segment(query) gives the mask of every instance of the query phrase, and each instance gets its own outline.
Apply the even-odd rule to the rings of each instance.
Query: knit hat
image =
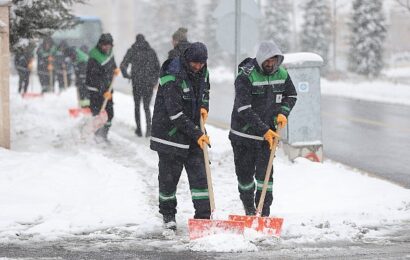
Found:
[[[206,46],[201,42],[197,42],[190,44],[190,46],[185,50],[184,55],[184,56],[188,63],[189,62],[195,62],[206,63],[207,61],[208,55]]]
[[[109,33],[105,33],[101,35],[98,42],[99,45],[113,45],[113,39],[111,34]]]
[[[172,36],[172,38],[173,40],[178,42],[183,40],[187,41],[187,35],[188,29],[183,27],[180,27],[177,31],[176,30]]]

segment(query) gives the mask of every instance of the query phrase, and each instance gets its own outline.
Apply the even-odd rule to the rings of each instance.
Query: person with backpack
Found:
[[[160,65],[156,53],[146,40],[142,34],[137,34],[135,43],[128,50],[120,66],[121,71],[124,78],[127,78],[132,80],[134,102],[134,110],[136,126],[135,134],[138,136],[142,136],[140,117],[140,103],[142,98],[146,121],[146,129],[145,136],[148,137],[151,135],[151,112],[149,107],[153,94],[154,87],[158,84]],[[128,74],[127,69],[131,63],[131,75]]]
[[[297,100],[297,93],[287,70],[281,65],[285,57],[274,42],[261,42],[255,58],[248,58],[241,62],[238,67],[239,73],[235,81],[235,97],[231,120],[231,129],[229,135],[233,149],[235,167],[238,183],[238,190],[246,215],[255,215],[262,189],[270,153],[275,139],[280,137],[275,131],[280,127],[285,127],[289,115]],[[273,171],[271,170],[269,182],[266,196],[261,214],[263,216],[270,216],[270,207],[273,201],[272,190],[273,181],[272,177]]]
[[[114,116],[113,101],[112,94],[113,96],[113,91],[110,87],[113,81],[114,76],[120,74],[116,64],[113,51],[113,39],[110,33],[103,33],[100,37],[96,46],[90,51],[87,65],[86,76],[86,81],[85,83],[89,92],[90,100],[90,108],[93,116],[97,116],[99,114],[105,99],[108,100],[105,110],[107,114],[108,118],[107,122],[95,132],[95,135],[97,142],[104,141],[108,141],[107,136],[111,126],[111,122]]]
[[[160,85],[156,97],[153,117],[152,134],[150,142],[150,148],[158,153],[159,161],[159,211],[163,216],[164,228],[168,230],[176,230],[176,223],[175,218],[177,202],[176,193],[177,186],[184,166],[187,173],[195,212],[194,219],[209,219],[211,214],[203,152],[204,146],[209,144],[209,137],[200,130],[200,118],[206,121],[209,108],[209,75],[206,64],[208,56],[206,47],[202,42],[191,43],[182,56],[167,61],[162,65],[160,77]]]

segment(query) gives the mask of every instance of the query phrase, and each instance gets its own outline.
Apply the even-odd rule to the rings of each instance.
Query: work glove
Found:
[[[280,136],[276,133],[270,129],[264,134],[264,138],[269,144],[269,149],[272,150],[274,141],[274,138],[280,138]]]
[[[205,145],[210,145],[210,143],[209,136],[208,136],[204,134],[197,140],[197,142],[201,149],[204,149]]]
[[[114,71],[114,76],[118,76],[121,72],[119,68],[116,68]]]
[[[204,125],[206,121],[208,116],[208,112],[205,108],[201,108],[200,111],[200,113],[204,123]]]
[[[112,93],[110,91],[106,91],[103,95],[104,98],[108,100],[111,100],[112,98]]]
[[[287,120],[286,116],[282,114],[278,114],[276,120],[276,122],[279,128],[284,128],[287,124]]]
[[[28,64],[28,70],[32,71],[33,67],[33,61],[31,60]]]

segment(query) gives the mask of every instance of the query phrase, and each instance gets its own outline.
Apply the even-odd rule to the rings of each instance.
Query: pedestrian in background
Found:
[[[30,43],[27,47],[23,47],[18,49],[15,53],[14,61],[16,70],[17,70],[19,76],[18,91],[21,94],[26,94],[29,83],[30,75],[32,70],[33,64],[33,56],[34,47]]]
[[[95,132],[95,135],[97,142],[104,141],[108,141],[107,136],[112,123],[112,120],[114,116],[113,101],[113,90],[110,89],[114,76],[119,73],[115,60],[113,50],[113,39],[110,33],[105,33],[101,35],[97,44],[89,53],[89,59],[87,64],[86,79],[86,84],[89,91],[90,99],[90,108],[94,117],[99,114],[105,99],[108,100],[105,110],[107,114],[108,118],[107,122]]]
[[[37,67],[37,71],[42,88],[42,92],[54,92],[54,82],[55,78],[54,67],[54,62],[56,51],[56,47],[51,37],[46,37],[38,48],[37,51],[37,56],[38,62]]]
[[[151,112],[149,107],[153,94],[154,87],[158,85],[160,65],[156,53],[146,40],[142,34],[137,34],[135,42],[128,50],[120,66],[121,71],[124,78],[131,79],[133,89],[134,105],[134,110],[136,126],[135,134],[138,136],[142,136],[140,116],[140,104],[142,99],[146,122],[146,129],[145,136],[148,137],[151,135]],[[131,64],[131,76],[127,71],[130,64]]]
[[[173,49],[169,51],[168,55],[168,59],[170,59],[181,56],[188,47],[190,43],[188,42],[187,38],[187,34],[188,30],[184,27],[180,27],[178,30],[173,33],[172,37],[172,41]]]

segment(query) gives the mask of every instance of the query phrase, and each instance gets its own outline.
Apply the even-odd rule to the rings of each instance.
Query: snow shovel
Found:
[[[27,93],[23,93],[22,96],[24,99],[28,99],[42,97],[43,95],[42,93],[26,92]]]
[[[104,100],[100,110],[99,114],[95,116],[89,121],[88,121],[83,129],[83,133],[89,133],[97,131],[100,128],[108,121],[108,116],[105,110],[106,106],[107,106],[108,100],[107,98],[104,98]],[[115,76],[114,74],[108,90],[110,92],[111,92],[113,88],[113,83]]]
[[[47,67],[47,68],[49,72],[49,91],[53,92],[54,94],[54,82],[53,75],[54,77],[53,73],[54,67],[52,63],[53,59],[51,56],[49,57],[48,58],[49,63]]]
[[[63,77],[64,89],[67,89],[68,87],[68,79],[66,66],[67,65],[63,64],[63,69],[62,74],[63,72]]]
[[[80,116],[81,115],[91,115],[91,111],[89,107],[83,107],[85,108],[78,107],[80,108],[71,108],[68,110],[69,116],[75,118]]]
[[[210,219],[189,219],[188,224],[189,236],[191,240],[215,234],[225,233],[234,234],[239,234],[243,235],[244,231],[244,222],[232,220],[214,220],[213,215],[215,208],[214,195],[213,191],[212,180],[210,170],[208,152],[208,147],[205,145],[203,149],[205,168],[207,178],[211,215]],[[203,120],[201,115],[200,123],[201,129],[203,133],[205,133],[204,124]]]
[[[22,98],[27,99],[35,98],[40,97],[44,96],[42,95],[44,94],[40,93],[33,92],[33,77],[32,73],[30,73],[29,80],[30,88],[30,92],[28,92],[22,93]]]
[[[73,118],[77,117],[81,115],[85,115],[86,116],[91,115],[91,111],[89,107],[81,107],[80,102],[80,91],[78,87],[77,86],[77,91],[76,89],[77,95],[78,107],[74,108],[71,108],[67,111],[69,112],[69,116]]]
[[[272,167],[276,149],[278,144],[278,138],[275,138],[272,150],[271,149],[268,165],[267,167],[264,181],[261,195],[255,216],[230,215],[228,219],[235,221],[243,221],[246,228],[254,229],[254,230],[265,235],[280,237],[283,222],[283,218],[273,217],[261,217],[261,214],[267,190],[270,174]],[[279,126],[276,132],[279,135]]]

